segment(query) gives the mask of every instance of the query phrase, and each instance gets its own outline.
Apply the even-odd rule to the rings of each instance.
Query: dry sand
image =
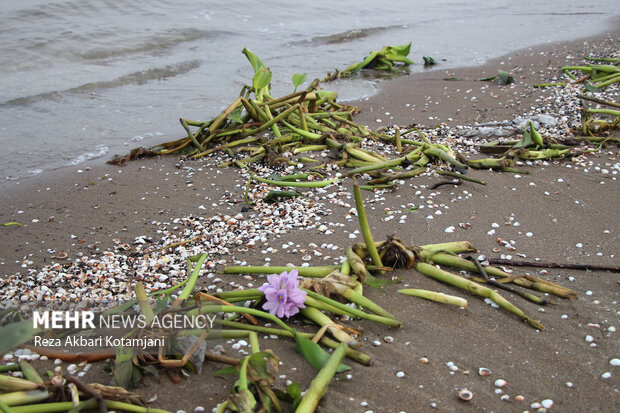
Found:
[[[349,378],[342,375],[332,381],[320,411],[382,412],[465,411],[514,412],[537,411],[529,405],[547,399],[553,400],[552,412],[611,412],[620,410],[620,369],[609,365],[610,359],[620,357],[620,339],[614,328],[620,328],[620,285],[616,273],[549,269],[542,277],[573,289],[579,295],[577,300],[552,299],[553,304],[540,308],[507,292],[505,296],[544,324],[545,331],[537,331],[510,314],[487,305],[481,300],[412,271],[396,271],[402,281],[381,291],[366,287],[365,294],[404,321],[400,331],[361,321],[349,321],[350,326],[364,330],[362,349],[376,360],[371,368],[354,364]],[[397,190],[377,198],[373,193],[364,194],[374,239],[383,239],[394,232],[407,243],[420,244],[469,239],[484,255],[496,257],[497,237],[515,241],[516,252],[545,261],[618,265],[618,209],[620,194],[613,166],[618,164],[617,147],[609,147],[602,153],[588,157],[594,163],[587,171],[565,162],[527,168],[530,175],[474,171],[470,174],[489,183],[485,186],[468,183],[429,189],[440,177],[415,177]],[[192,215],[236,214],[243,208],[243,181],[236,170],[226,169],[214,177],[201,172],[188,179],[186,172],[175,168],[176,158],[140,160],[123,167],[92,165],[50,173],[43,177],[1,184],[0,222],[18,221],[23,227],[0,227],[0,273],[8,275],[39,267],[53,260],[48,248],[74,255],[81,251],[91,254],[113,247],[113,237],[129,243],[139,234],[158,239],[157,226],[151,223]],[[604,46],[618,51],[619,31],[604,36],[519,51],[479,67],[448,70],[439,69],[387,82],[381,93],[358,104],[363,111],[355,120],[372,127],[417,124],[428,126],[444,122],[452,126],[492,120],[508,120],[537,105],[537,99],[546,92],[530,87],[557,74],[557,68]],[[172,384],[167,377],[146,380],[136,391],[148,396],[157,393],[158,399],[151,407],[190,411],[199,405],[209,409],[226,398],[233,381],[216,378],[211,374],[223,366],[208,363],[199,377],[194,376],[180,384]],[[284,254],[280,246],[289,241],[308,249],[308,243],[330,243],[343,248],[353,242],[348,236],[358,228],[356,220],[346,220],[347,208],[328,205],[325,220],[346,224],[333,235],[298,230],[272,238],[255,250],[233,253],[234,258],[260,265],[270,256],[272,264],[301,263],[300,254]],[[305,389],[315,373],[295,352],[291,341],[270,339],[262,341],[263,348],[272,348],[283,361],[278,382],[282,389],[286,380],[299,381]],[[469,306],[464,310],[398,294],[395,290],[406,286],[444,292],[468,298]],[[396,219],[386,222],[384,209],[396,210],[409,203],[422,204],[430,199],[438,208],[408,212],[405,225]],[[476,80],[496,73],[499,68],[514,74],[518,85],[510,87]],[[99,367],[88,372],[87,381],[109,382],[110,376]],[[459,388],[469,388],[475,396],[468,403],[456,399]],[[271,246],[281,251],[268,256],[256,251]],[[515,273],[537,273],[533,268],[516,268]],[[491,376],[479,376],[479,367],[489,368]],[[493,385],[498,378],[508,382],[503,389]],[[471,223],[470,229],[460,228],[459,223]],[[457,228],[451,233],[443,232],[449,225]],[[514,401],[515,395],[523,395],[524,402]],[[459,81],[444,81],[445,77],[457,77]],[[521,226],[504,225],[511,220]],[[459,368],[452,372],[448,362]],[[323,263],[316,256],[311,263]],[[383,341],[389,335],[394,342]]]

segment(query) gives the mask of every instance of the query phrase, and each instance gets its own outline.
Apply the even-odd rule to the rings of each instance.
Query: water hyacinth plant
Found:
[[[265,294],[266,301],[263,306],[263,309],[269,311],[269,313],[280,318],[284,317],[288,318],[298,313],[300,309],[305,308],[305,302],[307,293],[299,287],[298,270],[292,270],[288,272],[285,271],[280,274],[272,274],[268,276],[268,282],[257,289]]]

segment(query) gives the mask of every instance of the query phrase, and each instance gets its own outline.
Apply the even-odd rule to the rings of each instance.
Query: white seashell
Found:
[[[504,379],[497,379],[494,383],[495,386],[498,387],[505,387],[507,383]]]
[[[487,368],[483,367],[480,367],[478,372],[480,376],[487,376],[491,375],[491,371]]]
[[[457,394],[458,398],[463,401],[468,401],[472,400],[473,396],[473,393],[469,390],[465,388],[461,389],[457,392]]]

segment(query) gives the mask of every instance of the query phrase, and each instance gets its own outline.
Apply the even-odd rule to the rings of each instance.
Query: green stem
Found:
[[[424,263],[416,263],[415,268],[423,274],[482,297],[489,298],[501,307],[526,321],[531,325],[539,330],[543,330],[544,326],[539,322],[531,318],[524,313],[517,307],[512,304],[498,293],[486,287],[457,275],[438,268],[432,265]]]
[[[187,133],[189,138],[195,146],[197,148],[201,151],[205,151],[202,145],[197,141],[195,136],[194,135],[191,131],[188,124],[187,123],[183,118],[180,118],[180,122]]]
[[[256,134],[264,130],[281,121],[291,114],[294,111],[298,108],[298,105],[295,105],[282,112],[275,117],[262,124],[261,126],[255,129],[248,130],[244,132],[243,136],[248,136]]]
[[[460,307],[465,308],[467,307],[467,300],[463,299],[463,298],[445,294],[421,289],[400,289],[396,292],[412,296],[423,298],[428,300],[446,304],[449,304]]]
[[[391,317],[380,316],[373,314],[369,314],[362,311],[348,306],[335,300],[329,298],[322,295],[306,289],[302,289],[308,293],[308,296],[328,304],[332,306],[340,309],[344,312],[351,316],[363,318],[368,320],[377,322],[388,326],[394,328],[399,328],[403,325],[401,322]]]
[[[288,186],[293,187],[316,188],[321,188],[329,185],[339,181],[341,179],[332,179],[320,181],[293,182],[277,181],[259,177],[253,174],[252,179],[257,181],[273,185],[285,187]]]
[[[354,187],[354,195],[360,228],[365,241],[368,253],[373,263],[378,266],[382,266],[383,265],[373,240],[367,218],[359,185],[355,182]]]
[[[297,270],[299,276],[311,278],[320,278],[324,277],[339,267],[340,266],[329,266],[307,267],[270,266],[269,267],[261,266],[231,266],[226,268],[222,271],[226,274],[270,274],[281,273],[287,271]]]
[[[296,409],[296,413],[311,413],[315,411],[319,402],[327,390],[328,385],[332,379],[341,363],[346,353],[347,346],[343,343],[334,351],[326,363],[311,383],[300,403]]]
[[[220,321],[216,320],[215,322],[227,327],[245,329],[244,331],[254,331],[258,333],[270,335],[276,335],[282,337],[295,338],[295,335],[286,330],[280,329],[246,324],[233,321],[224,320]],[[348,348],[347,353],[347,357],[364,365],[370,365],[373,363],[373,359],[366,354],[354,349]],[[320,343],[328,347],[333,349],[337,348],[340,343],[325,336],[320,339]],[[311,333],[296,333],[310,339],[315,335]],[[230,330],[222,330],[226,332]]]
[[[252,353],[258,353],[261,351],[257,333],[255,332],[249,332],[248,338],[249,338],[250,345]]]
[[[307,307],[300,310],[301,315],[313,321],[322,327],[327,325],[327,329],[333,337],[342,342],[355,346],[359,345],[356,339],[355,339],[343,330],[340,329],[334,326],[334,321],[326,315],[317,309],[313,307]]]

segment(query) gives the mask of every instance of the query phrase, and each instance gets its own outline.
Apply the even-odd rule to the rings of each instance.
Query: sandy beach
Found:
[[[346,324],[361,331],[362,350],[374,358],[373,366],[352,365],[352,371],[336,376],[320,405],[320,411],[383,412],[505,412],[542,411],[537,403],[552,399],[551,412],[612,412],[620,409],[620,368],[610,365],[610,359],[620,358],[620,286],[616,272],[515,267],[514,274],[533,274],[576,291],[577,300],[549,298],[550,304],[542,308],[505,291],[504,295],[546,327],[540,332],[508,313],[498,310],[477,297],[430,279],[415,271],[398,270],[386,276],[400,278],[400,282],[380,290],[366,287],[365,294],[404,322],[400,331],[361,320],[349,320]],[[510,253],[514,258],[576,264],[620,265],[618,246],[620,192],[617,179],[619,170],[618,145],[610,144],[580,159],[521,166],[529,175],[472,169],[469,174],[488,183],[484,186],[469,182],[430,189],[446,177],[424,175],[409,179],[395,190],[380,193],[364,192],[368,217],[375,240],[382,240],[394,233],[409,245],[468,240],[485,256],[496,258]],[[32,277],[42,266],[67,263],[80,257],[96,257],[127,242],[133,249],[137,236],[156,247],[164,234],[180,234],[184,228],[178,218],[225,216],[252,219],[258,213],[244,203],[245,179],[236,168],[215,168],[216,158],[179,164],[178,156],[132,161],[124,168],[95,162],[29,179],[1,184],[0,223],[17,222],[22,226],[0,227],[0,272],[6,289],[10,278]],[[443,125],[443,131],[486,122],[511,120],[526,112],[545,113],[554,91],[531,86],[561,77],[560,66],[581,64],[583,55],[592,54],[618,57],[620,33],[617,29],[600,36],[521,50],[474,68],[437,69],[384,82],[380,94],[355,103],[362,111],[354,120],[371,128]],[[268,234],[251,246],[230,247],[227,254],[213,255],[208,273],[198,281],[205,290],[260,286],[265,278],[218,274],[225,265],[336,264],[350,244],[361,241],[356,217],[352,215],[352,179],[347,179],[337,188],[310,194],[302,212],[311,211],[312,221]],[[223,365],[206,363],[200,376],[193,375],[176,385],[166,376],[148,377],[134,389],[147,398],[158,395],[150,407],[191,412],[199,405],[209,411],[227,397],[234,381],[213,376]],[[282,362],[276,387],[284,388],[287,380],[298,381],[304,390],[316,373],[295,351],[292,340],[261,338],[261,347],[272,349]],[[399,288],[421,288],[465,297],[470,303],[465,310],[395,293]],[[87,382],[109,383],[112,375],[104,370],[102,361],[86,373]],[[499,68],[512,74],[517,83],[505,86],[479,80],[496,74]],[[473,391],[473,399],[465,403],[456,397],[462,387]],[[479,368],[489,368],[491,375],[480,376]],[[510,242],[511,250],[498,243],[499,238]],[[322,224],[331,230],[318,230]]]

